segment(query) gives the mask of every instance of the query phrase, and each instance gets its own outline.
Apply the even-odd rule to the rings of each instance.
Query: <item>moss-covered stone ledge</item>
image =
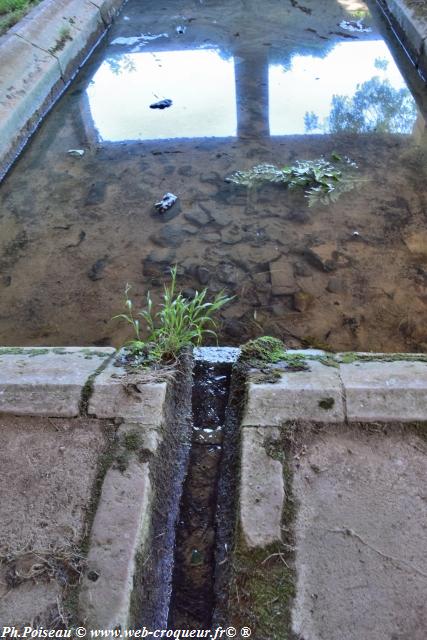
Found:
[[[0,180],[40,121],[54,102],[61,94],[70,80],[101,37],[125,0],[44,0],[32,10],[16,25],[0,38]]]
[[[108,362],[116,351],[112,348],[47,347],[27,348],[10,347],[12,348],[0,348],[0,414],[58,417],[75,417],[86,414],[85,408],[93,379]]]
[[[288,350],[283,361],[261,372],[253,370],[249,375],[246,405],[242,423],[244,427],[256,427],[279,426],[288,421],[343,422],[359,422],[396,421],[403,422],[422,421],[427,419],[427,356],[423,354],[408,354],[352,353],[330,354],[320,351]]]

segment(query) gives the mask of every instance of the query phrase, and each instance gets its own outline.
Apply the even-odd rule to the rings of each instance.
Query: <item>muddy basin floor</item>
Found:
[[[221,315],[220,343],[233,344],[263,332],[282,337],[291,346],[322,343],[339,350],[423,351],[426,347],[427,268],[425,91],[406,62],[387,46],[390,35],[371,4],[325,1],[199,2],[130,0],[101,45],[56,105],[0,187],[0,342],[6,345],[47,344],[121,344],[129,333],[111,317],[122,310],[124,285],[132,282],[135,301],[142,304],[147,289],[158,295],[171,265],[178,264],[179,283],[190,296],[195,289],[225,290],[236,297]],[[356,186],[333,203],[310,207],[301,189],[291,192],[278,184],[250,190],[224,181],[232,172],[262,163],[281,165],[322,157],[348,157],[357,163]],[[153,207],[168,191],[178,196],[178,202],[163,215]],[[362,18],[363,30],[349,31],[344,22]],[[169,108],[152,110],[149,105],[165,98],[173,101]],[[84,155],[69,155],[70,149],[84,150]]]

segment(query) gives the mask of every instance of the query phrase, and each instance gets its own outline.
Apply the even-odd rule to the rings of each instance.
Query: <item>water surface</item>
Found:
[[[427,274],[425,88],[397,52],[386,28],[373,10],[357,0],[187,1],[129,1],[102,44],[52,111],[0,187],[0,342],[6,345],[119,344],[129,336],[127,328],[109,319],[122,310],[124,285],[131,282],[136,304],[142,303],[147,289],[157,297],[171,264],[178,264],[179,282],[189,295],[206,285],[214,292],[224,289],[236,298],[220,315],[220,343],[232,345],[264,332],[281,337],[291,346],[329,344],[333,349],[424,351],[426,347]],[[309,207],[302,189],[291,192],[278,184],[250,190],[224,181],[231,173],[263,163],[281,166],[321,157],[348,157],[357,164],[357,186],[331,204]],[[178,195],[178,203],[164,215],[153,207],[167,191]],[[366,29],[362,32],[345,30],[340,23],[361,18]],[[150,110],[150,105],[162,99],[173,100],[170,108]],[[84,156],[69,155],[70,148],[84,150]]]

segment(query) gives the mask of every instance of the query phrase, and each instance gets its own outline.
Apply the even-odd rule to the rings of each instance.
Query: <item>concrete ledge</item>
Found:
[[[338,369],[326,366],[317,361],[310,361],[310,371],[292,371],[283,373],[278,381],[274,384],[268,383],[257,384],[249,380],[247,402],[242,426],[278,426],[288,421],[295,420],[311,420],[321,422],[341,422],[345,420],[344,407],[342,396],[342,384],[339,376]]]
[[[68,348],[0,348],[0,412],[15,415],[25,415],[59,417],[74,417],[79,416],[83,390],[87,382],[115,351],[113,348],[85,348],[71,347]]]
[[[60,66],[62,79],[66,82],[74,73],[76,69],[83,61],[86,55],[98,39],[105,27],[99,8],[88,0],[45,0],[11,29],[10,33],[54,56],[58,61]]]
[[[396,25],[405,44],[413,55],[415,63],[425,75],[427,72],[427,3],[414,0],[380,0],[380,3],[391,16]]]
[[[124,630],[129,627],[129,618],[137,553],[142,549],[150,521],[151,491],[148,462],[141,464],[133,460],[124,473],[114,469],[108,471],[103,484],[101,496],[91,533],[86,573],[82,583],[79,600],[79,611],[82,622],[90,629],[104,628]]]
[[[347,413],[347,420],[351,422],[399,421],[403,422],[427,420],[427,364],[419,362],[400,362],[357,362],[349,364],[341,364],[340,373],[343,383],[346,397]]]
[[[246,406],[242,426],[253,427],[279,426],[289,421],[336,422],[369,422],[384,421],[406,422],[427,420],[427,356],[423,354],[394,354],[354,353],[330,354],[308,350],[288,351],[288,355],[301,354],[309,367],[309,371],[283,371],[276,383],[256,383],[256,374],[249,376]]]
[[[265,447],[266,443],[272,443],[280,438],[280,432],[275,426],[256,429],[244,427],[242,436],[240,495],[240,522],[244,538],[248,547],[263,547],[281,540],[281,526],[282,512],[285,496],[282,464],[268,455]]]
[[[163,413],[167,386],[166,382],[144,384],[142,376],[139,381],[137,376],[130,377],[122,367],[117,367],[111,362],[94,382],[93,390],[88,409],[89,414],[101,418],[121,418],[154,428],[162,426],[163,420]]]
[[[17,35],[12,33],[7,35],[0,39],[0,63],[1,67],[0,86],[0,179],[5,163],[13,160],[13,154],[22,140],[28,136],[32,128],[37,122],[52,101],[54,95],[59,95],[65,86],[61,76],[61,70],[58,60],[51,53],[42,50],[25,41]]]
[[[67,82],[72,78],[123,3],[121,0],[44,0],[4,36],[0,38],[0,180],[3,176],[32,133],[40,120],[64,90]]]

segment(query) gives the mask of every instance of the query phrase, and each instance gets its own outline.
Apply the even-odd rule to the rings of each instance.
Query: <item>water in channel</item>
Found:
[[[196,360],[193,376],[192,407],[193,419],[193,429],[188,471],[184,485],[176,536],[172,594],[169,621],[169,627],[177,629],[206,629],[210,627],[215,603],[215,589],[214,585],[216,533],[217,492],[220,469],[226,410],[230,386],[231,362]]]
[[[220,342],[233,345],[262,332],[281,337],[291,346],[325,343],[338,350],[423,351],[427,348],[427,279],[425,86],[398,51],[374,4],[351,0],[167,0],[128,1],[106,38],[59,101],[0,186],[0,343],[6,345],[121,344],[129,333],[110,318],[121,311],[125,282],[132,283],[136,303],[142,303],[147,289],[158,297],[171,264],[178,264],[179,284],[188,294],[207,285],[213,293],[222,289],[236,298],[221,314]],[[250,189],[224,181],[232,172],[263,163],[280,166],[320,158],[349,158],[357,164],[355,187],[327,204],[315,203],[310,207],[302,189],[288,190],[279,184]],[[152,206],[170,191],[179,197],[177,203],[163,215]],[[150,110],[150,105],[164,99],[172,100],[171,107]],[[345,24],[361,20],[362,28],[353,30]],[[69,149],[82,149],[85,155],[70,156]]]

